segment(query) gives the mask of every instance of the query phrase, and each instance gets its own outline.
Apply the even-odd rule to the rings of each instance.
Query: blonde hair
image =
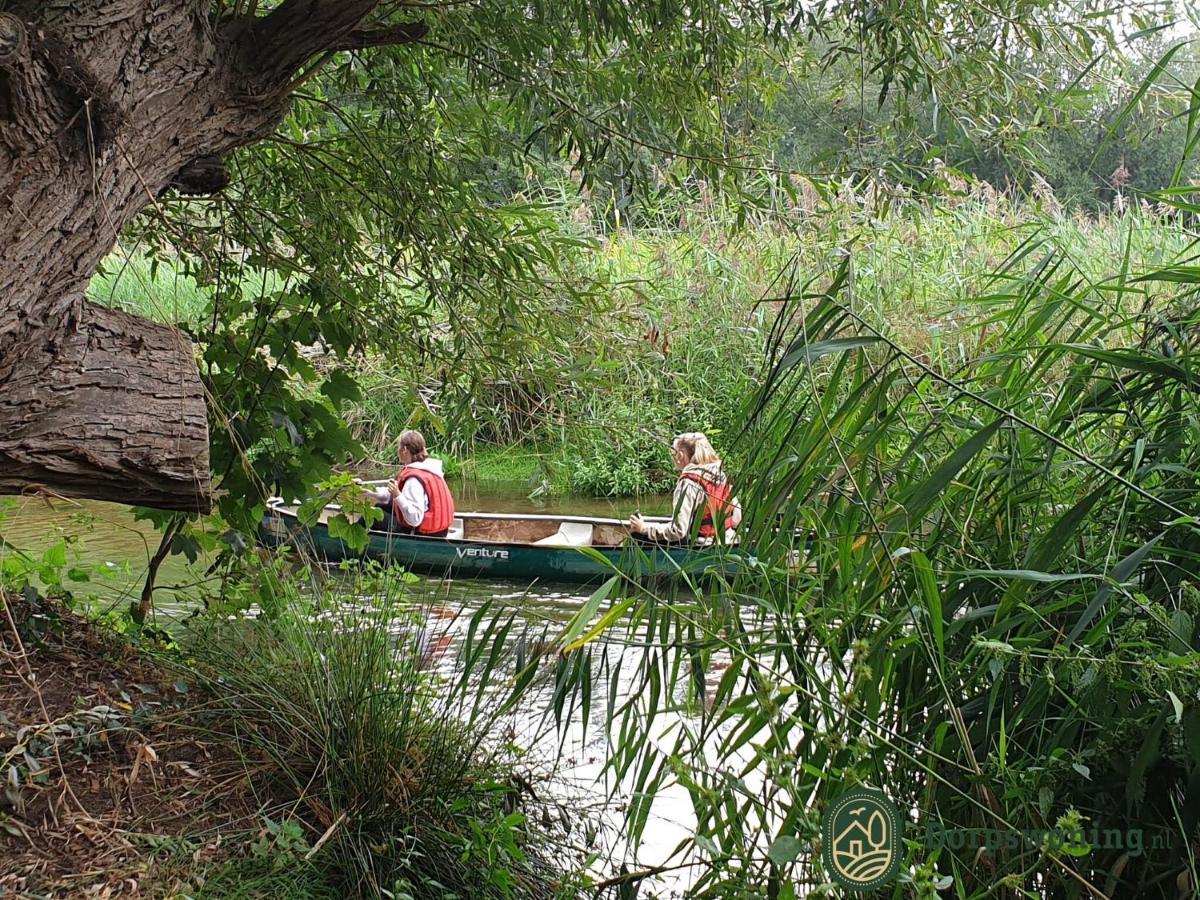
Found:
[[[687,457],[689,464],[702,465],[721,462],[720,458],[704,433],[696,432],[690,432],[677,435],[672,442],[672,449],[681,453]]]
[[[397,441],[397,452],[401,449],[407,449],[415,462],[424,461],[428,455],[424,437],[420,432],[413,430],[406,430],[399,437]]]

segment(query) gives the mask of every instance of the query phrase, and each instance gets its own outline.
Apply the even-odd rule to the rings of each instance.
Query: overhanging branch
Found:
[[[285,0],[280,6],[264,17],[252,20],[248,33],[241,38],[243,68],[256,84],[256,94],[263,95],[282,90],[292,83],[294,75],[313,57],[330,50],[343,49],[366,17],[378,7],[380,0]]]
[[[355,50],[378,46],[395,45],[419,41],[428,34],[428,26],[423,23],[409,22],[386,28],[371,30],[357,30],[350,32],[340,43],[329,49],[344,50]]]

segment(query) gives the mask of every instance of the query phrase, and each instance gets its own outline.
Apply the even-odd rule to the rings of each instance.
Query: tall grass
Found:
[[[202,330],[205,320],[211,316],[216,287],[204,274],[186,270],[178,257],[144,248],[118,246],[104,261],[87,288],[88,297],[94,302],[166,323],[180,325],[193,331]],[[246,267],[240,288],[250,297],[270,289],[270,282],[262,272]]]
[[[800,256],[783,284],[769,354],[737,444],[739,491],[748,501],[744,540],[753,541],[755,564],[731,583],[694,599],[634,593],[628,619],[598,640],[646,648],[635,663],[645,689],[609,709],[612,770],[634,774],[633,794],[647,802],[668,784],[687,785],[698,824],[697,839],[669,862],[697,863],[696,897],[775,897],[821,886],[819,812],[852,785],[882,788],[911,819],[901,892],[922,896],[1153,897],[1193,896],[1199,883],[1195,851],[1200,844],[1200,412],[1196,402],[1200,278],[1192,264],[1144,265],[1133,256],[1139,220],[1125,220],[1121,250],[1098,266],[1074,230],[1028,228],[991,278],[976,281],[957,329],[966,356],[940,359],[871,316],[877,290],[855,245],[819,271],[806,271]],[[717,653],[727,657],[692,726],[661,733],[652,726],[700,684]],[[925,837],[955,829],[992,830],[1001,844],[941,846]],[[1056,829],[1081,839],[1064,847],[1022,835]],[[793,560],[795,532],[809,537],[798,567]],[[604,702],[607,684],[575,684]],[[635,807],[629,818],[634,835],[647,819]]]
[[[196,325],[211,308],[211,294],[171,261],[156,259],[144,253],[118,248],[104,263],[89,285],[88,297],[95,302],[165,322]]]
[[[299,850],[285,867],[315,895],[433,898],[572,896],[568,859],[547,827],[534,815],[524,781],[514,774],[520,754],[502,735],[506,715],[539,668],[537,660],[515,659],[507,644],[514,627],[511,619],[476,616],[451,672],[438,674],[427,666],[440,636],[404,600],[403,579],[374,579],[317,590],[316,614],[287,613],[271,621],[206,622],[190,645],[200,681],[212,697],[198,726],[206,734],[236,747],[263,802],[269,850]],[[265,868],[255,856],[215,876],[234,887],[279,878],[278,852],[270,853]],[[374,588],[370,596],[358,593],[368,583]]]
[[[575,323],[558,353],[552,373],[471,384],[468,403],[448,402],[458,389],[451,382],[430,383],[418,398],[412,373],[373,360],[365,370],[371,388],[359,415],[361,435],[394,434],[426,402],[443,403],[445,439],[467,451],[473,445],[536,444],[558,492],[625,496],[668,488],[672,479],[665,441],[683,429],[709,431],[719,448],[736,444],[742,400],[757,387],[754,366],[768,338],[781,290],[777,275],[790,270],[802,278],[834,271],[846,253],[853,254],[845,299],[854,314],[938,372],[953,372],[987,353],[1004,323],[985,324],[993,309],[1007,299],[990,275],[1003,264],[1009,281],[1034,275],[1043,261],[1030,242],[1069,261],[1077,280],[1096,285],[1110,279],[1122,268],[1144,270],[1168,263],[1184,253],[1189,242],[1171,211],[1142,203],[1100,218],[1071,215],[978,186],[939,200],[899,197],[869,185],[798,205],[777,207],[748,225],[716,200],[700,198],[648,212],[637,227],[614,230],[591,218],[582,202],[557,193],[564,223],[597,248],[581,262],[585,277],[608,286],[608,318]],[[1178,292],[1174,284],[1148,284],[1126,303],[1163,303]]]

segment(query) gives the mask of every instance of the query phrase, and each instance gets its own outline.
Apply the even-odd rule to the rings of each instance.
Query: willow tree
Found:
[[[999,17],[954,3],[756,2],[749,0],[530,0],[515,6],[496,0],[0,0],[0,493],[35,488],[176,510],[205,510],[211,505],[208,395],[215,387],[198,369],[194,340],[213,341],[206,371],[230,379],[269,348],[277,358],[291,352],[284,331],[271,338],[215,313],[208,333],[189,333],[86,302],[84,289],[116,241],[148,209],[157,214],[158,235],[192,247],[205,232],[202,204],[179,204],[176,198],[223,194],[223,225],[244,249],[248,230],[276,249],[315,227],[290,176],[301,170],[324,181],[311,192],[336,200],[345,228],[328,212],[314,247],[279,254],[294,269],[304,262],[306,300],[329,313],[287,333],[298,341],[328,338],[340,349],[363,343],[372,325],[322,298],[359,291],[344,263],[367,242],[380,248],[371,265],[458,302],[447,283],[469,293],[485,282],[504,292],[505,273],[518,276],[539,261],[554,266],[557,252],[535,228],[515,228],[480,185],[479,164],[541,142],[579,168],[621,146],[650,150],[725,174],[753,168],[755,162],[723,134],[717,99],[734,83],[747,84],[764,44],[801,40],[833,23],[855,38],[837,52],[859,53],[891,83],[908,86],[944,76],[949,58],[1000,84],[1005,75],[996,64],[1012,41],[1043,40],[1041,16],[1059,6],[1050,0],[1022,0]],[[288,229],[247,225],[238,204],[293,208]],[[254,400],[232,420],[268,416],[252,372],[242,378]],[[274,409],[274,421],[301,433],[307,426]],[[271,150],[249,158],[235,152],[266,142]],[[452,133],[470,120],[471,140]]]

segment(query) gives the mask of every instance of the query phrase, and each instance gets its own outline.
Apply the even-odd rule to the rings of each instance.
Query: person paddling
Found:
[[[719,457],[704,434],[697,431],[678,435],[672,441],[673,462],[680,475],[673,493],[673,517],[666,523],[648,523],[636,512],[629,520],[630,531],[651,541],[663,543],[685,543],[695,532],[702,543],[711,543],[719,534],[725,542],[731,541],[741,520],[741,504],[732,494],[732,489]],[[699,516],[699,529],[693,528]]]
[[[417,431],[409,430],[402,433],[397,442],[401,471],[384,486],[372,491],[376,504],[384,509],[385,519],[380,528],[388,531],[434,537],[445,537],[454,519],[454,505],[452,496],[444,477],[444,469],[441,460],[428,456],[424,436]]]

